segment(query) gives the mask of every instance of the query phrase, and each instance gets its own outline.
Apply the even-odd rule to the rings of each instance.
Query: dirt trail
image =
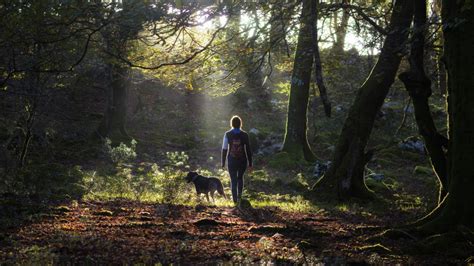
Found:
[[[274,260],[278,258],[283,262],[294,262],[301,261],[304,252],[319,254],[326,249],[342,251],[354,246],[353,229],[360,224],[347,223],[335,218],[328,217],[322,214],[304,214],[283,212],[275,208],[241,210],[225,207],[199,206],[194,208],[186,206],[171,206],[124,201],[113,202],[86,202],[73,206],[57,208],[50,214],[43,215],[35,222],[10,233],[16,247],[2,247],[2,255],[11,254],[2,259],[14,259],[18,262],[27,260],[28,252],[17,252],[33,245],[47,248],[56,258],[52,261],[77,263],[84,262],[117,263],[130,262],[167,262],[194,263],[219,262],[234,260],[257,260],[261,259]]]
[[[93,263],[108,264],[139,263],[166,263],[193,264],[236,262],[254,263],[258,262],[299,263],[309,262],[338,263],[363,262],[376,263],[393,263],[406,262],[408,258],[403,256],[388,255],[381,251],[361,250],[361,247],[369,245],[365,240],[368,235],[380,232],[381,228],[373,229],[384,222],[374,220],[369,222],[353,217],[336,217],[323,213],[308,214],[284,212],[276,208],[250,209],[238,209],[227,207],[162,205],[129,201],[115,201],[111,202],[84,202],[67,206],[57,207],[49,214],[44,214],[32,223],[8,232],[10,240],[14,245],[0,246],[0,261],[19,263]]]

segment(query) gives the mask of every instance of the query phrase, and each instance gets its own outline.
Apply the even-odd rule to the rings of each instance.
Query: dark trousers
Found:
[[[241,199],[243,188],[243,176],[245,171],[247,167],[247,161],[238,160],[232,159],[230,156],[228,159],[228,169],[231,180],[231,186],[232,196],[234,203],[236,203]]]

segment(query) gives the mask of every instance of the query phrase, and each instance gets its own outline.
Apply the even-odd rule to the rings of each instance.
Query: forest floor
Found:
[[[394,217],[366,217],[344,213],[327,212],[323,210],[314,213],[288,212],[275,207],[255,208],[237,208],[200,205],[193,206],[156,204],[125,200],[104,201],[94,201],[74,202],[69,205],[57,206],[39,215],[22,226],[3,232],[2,238],[8,237],[8,241],[2,241],[0,247],[0,262],[17,264],[88,264],[171,263],[186,264],[267,263],[290,264],[298,263],[349,264],[355,263],[370,264],[442,264],[463,262],[459,258],[446,256],[443,252],[422,254],[413,240],[383,240],[371,241],[371,237],[383,232],[387,225],[395,223]]]
[[[24,199],[0,197],[0,217],[0,264],[156,264],[230,264],[234,263],[255,264],[269,263],[284,264],[436,264],[440,265],[464,263],[469,256],[474,256],[474,249],[449,249],[439,248],[435,251],[426,249],[420,240],[410,238],[393,240],[376,236],[387,230],[411,222],[425,215],[436,206],[438,185],[426,155],[398,148],[398,143],[407,137],[416,135],[417,129],[411,112],[405,120],[403,95],[388,101],[376,123],[369,147],[378,151],[367,167],[368,172],[384,176],[380,181],[367,176],[366,183],[377,195],[374,200],[367,202],[352,201],[344,203],[330,200],[307,189],[318,180],[314,175],[315,163],[297,162],[288,167],[286,161],[279,161],[275,153],[258,154],[254,157],[255,172],[246,175],[244,196],[251,202],[253,208],[232,208],[230,202],[218,199],[216,205],[194,201],[194,188],[189,184],[184,185],[183,200],[169,205],[160,204],[161,198],[157,197],[134,199],[135,195],[129,193],[125,198],[118,197],[120,189],[130,189],[131,185],[140,184],[142,178],[155,177],[151,171],[142,170],[156,163],[165,178],[167,173],[173,173],[178,181],[185,182],[180,175],[189,170],[220,177],[229,196],[229,177],[219,167],[220,150],[223,134],[228,128],[228,119],[235,113],[243,117],[245,130],[258,129],[260,145],[270,139],[272,145],[283,141],[287,97],[272,96],[278,99],[272,108],[257,112],[250,108],[235,108],[231,97],[210,98],[199,94],[181,94],[167,90],[143,87],[141,92],[151,109],[139,110],[129,121],[129,133],[138,141],[137,158],[120,169],[97,147],[91,147],[89,142],[65,143],[53,155],[70,168],[79,166],[81,177],[94,185],[80,200],[71,200],[56,204],[33,198]],[[333,101],[339,103],[331,119],[324,117],[321,105],[310,116],[308,138],[321,163],[329,161],[351,100],[344,91]],[[66,175],[48,175],[53,171],[46,163],[43,172],[37,171],[37,186],[51,192],[45,178],[62,180]],[[167,158],[168,152],[183,152],[190,158],[179,167],[172,166]],[[445,120],[438,119],[442,126]]]

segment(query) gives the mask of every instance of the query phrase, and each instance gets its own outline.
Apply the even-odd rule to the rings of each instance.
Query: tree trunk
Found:
[[[439,54],[436,58],[437,67],[436,71],[437,75],[437,85],[440,95],[446,95],[447,91],[446,69],[440,52]],[[434,3],[434,12],[435,12],[437,16],[441,14],[441,4],[442,0],[435,0]],[[439,40],[439,45],[442,46],[444,45],[443,39],[444,39],[443,35],[442,30],[439,30],[438,38]]]
[[[311,12],[312,6],[316,5],[316,0],[304,0],[300,20],[301,20],[296,51],[291,82],[285,138],[283,145],[283,151],[288,152],[291,157],[298,159],[303,157],[309,161],[315,161],[315,156],[311,149],[307,140],[307,115],[309,92],[311,76],[311,70],[313,62],[313,49],[314,45],[312,41],[312,26],[315,22]]]
[[[314,17],[312,19],[314,23],[312,26],[313,50],[314,54],[314,74],[316,83],[318,87],[320,93],[320,97],[323,104],[326,116],[329,117],[331,116],[331,104],[328,97],[326,88],[323,77],[322,66],[319,48],[318,32],[317,25],[318,17],[319,13],[318,12],[318,8],[319,0],[317,0],[311,12]]]
[[[447,91],[447,84],[446,71],[444,63],[441,57],[438,57],[437,60],[437,70],[438,78],[437,76],[438,81],[438,85],[439,91],[441,95],[446,95]]]
[[[441,184],[440,189],[440,194],[439,203],[446,194],[447,180],[447,162],[443,147],[447,148],[447,139],[438,132],[432,118],[428,100],[431,95],[431,81],[426,75],[424,68],[424,46],[427,23],[426,0],[415,0],[414,31],[412,39],[411,50],[409,60],[410,66],[410,70],[399,75],[400,80],[404,83],[407,91],[412,99],[415,111],[415,116],[420,135],[424,138],[425,146],[429,154],[434,171],[439,179]]]
[[[474,199],[474,167],[472,166],[474,155],[474,92],[472,88],[474,84],[474,49],[474,33],[474,9],[468,1],[458,1],[444,0],[443,3],[444,47],[448,77],[448,107],[450,122],[449,134],[450,138],[448,158],[448,169],[449,181],[447,198],[425,219],[426,223],[421,226],[421,230],[428,233],[441,233],[451,230],[455,230],[457,226],[462,225],[474,229],[474,209],[470,204]]]
[[[107,108],[105,112],[104,117],[99,127],[98,131],[101,137],[107,137],[114,141],[118,141],[129,140],[129,137],[126,131],[127,100],[128,74],[128,68],[117,65],[111,64],[109,66],[110,75],[109,76],[110,80],[109,84],[107,100]]]
[[[335,29],[335,33],[336,39],[333,45],[332,49],[335,54],[340,54],[344,51],[346,32],[347,34],[348,23],[350,16],[349,12],[346,8],[342,8],[342,15],[340,25],[336,24],[335,26],[334,24]],[[349,4],[350,0],[343,0],[342,3],[345,4]],[[337,17],[338,15],[337,13],[333,14]]]
[[[105,112],[104,117],[98,128],[98,132],[101,137],[108,137],[114,142],[125,141],[129,141],[130,138],[126,130],[127,106],[127,92],[129,84],[129,73],[130,67],[112,57],[106,55],[105,59],[109,73],[109,84],[107,100],[107,108]],[[106,49],[114,54],[121,55],[127,55],[129,51],[127,41],[136,39],[139,33],[143,29],[144,16],[136,16],[135,20],[129,20],[124,23],[112,24],[104,30],[103,35],[104,41],[106,45]],[[124,0],[120,2],[112,2],[114,7],[117,12],[130,15],[139,10],[143,10],[146,2],[131,0]]]
[[[366,198],[371,197],[372,193],[365,185],[364,176],[364,168],[370,157],[370,153],[365,153],[365,149],[375,120],[376,115],[382,105],[387,94],[393,82],[400,63],[404,45],[407,40],[407,34],[412,20],[413,12],[413,4],[411,0],[398,0],[395,4],[388,31],[389,33],[386,38],[378,60],[371,72],[368,78],[361,87],[350,109],[336,146],[336,149],[332,164],[326,175],[316,186],[327,184],[326,188],[331,188],[336,189],[339,197],[344,198],[351,196]]]

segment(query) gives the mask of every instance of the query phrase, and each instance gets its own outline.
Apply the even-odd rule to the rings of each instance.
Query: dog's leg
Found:
[[[210,202],[208,193],[205,193],[206,197],[208,202]]]
[[[220,183],[217,189],[218,193],[222,196],[227,200],[227,198],[224,192],[224,189],[222,183]]]
[[[211,191],[210,194],[211,192],[211,197],[213,201],[213,203],[215,203],[214,192],[216,191]]]
[[[202,193],[198,193],[196,194],[197,202],[198,204],[202,204],[201,196],[199,195]]]

